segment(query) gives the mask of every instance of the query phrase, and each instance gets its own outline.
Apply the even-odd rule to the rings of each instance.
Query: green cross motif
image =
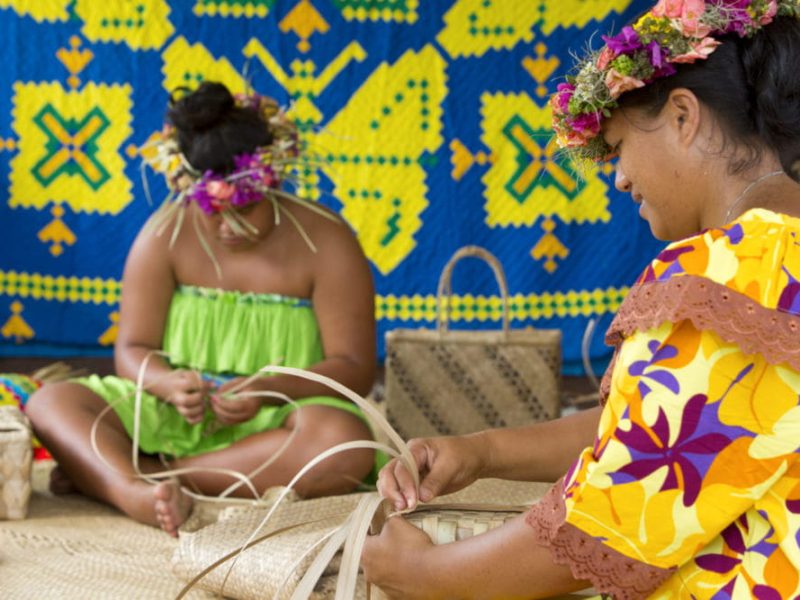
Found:
[[[33,176],[45,187],[62,175],[79,175],[96,191],[111,177],[109,173],[97,159],[96,154],[98,150],[97,141],[111,123],[99,107],[93,108],[82,120],[64,119],[49,103],[36,116],[33,120],[48,138],[45,147],[47,153],[32,169]]]
[[[554,185],[572,201],[582,190],[580,178],[575,175],[567,160],[559,155],[559,149],[552,135],[552,131],[543,129],[533,130],[524,119],[515,114],[503,129],[504,134],[518,151],[516,159],[519,167],[504,188],[521,204],[527,200],[535,187]],[[547,141],[543,148],[542,141]]]

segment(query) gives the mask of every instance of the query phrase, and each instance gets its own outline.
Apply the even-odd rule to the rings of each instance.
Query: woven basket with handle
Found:
[[[490,252],[477,246],[466,246],[457,251],[444,268],[438,286],[438,326],[436,330],[418,329],[396,329],[386,334],[386,411],[390,422],[404,438],[462,434],[495,427],[515,426],[556,418],[560,413],[559,387],[561,363],[561,330],[511,329],[509,323],[508,290],[502,266]],[[503,325],[501,330],[455,331],[449,329],[448,309],[451,297],[451,280],[454,266],[465,257],[479,258],[491,266],[501,292]]]

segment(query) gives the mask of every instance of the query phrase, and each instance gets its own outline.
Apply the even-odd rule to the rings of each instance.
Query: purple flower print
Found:
[[[668,371],[661,369],[648,369],[660,361],[674,358],[678,353],[677,349],[673,346],[667,344],[662,347],[657,340],[651,340],[648,344],[648,348],[652,355],[650,360],[636,361],[630,365],[629,370],[630,375],[642,377],[638,385],[640,393],[643,398],[652,391],[644,380],[647,379],[660,384],[666,387],[675,394],[679,393],[680,389],[680,385],[677,379]]]
[[[796,315],[800,314],[800,283],[785,266],[783,270],[788,279],[788,283],[784,288],[778,301],[778,309]]]
[[[710,433],[698,436],[694,435],[700,424],[707,397],[698,393],[686,402],[680,422],[680,431],[673,445],[669,445],[670,429],[666,414],[660,409],[655,423],[649,431],[642,425],[634,421],[630,431],[617,431],[616,438],[630,449],[634,459],[616,472],[640,480],[666,465],[668,474],[660,490],[680,489],[684,491],[683,502],[684,506],[690,506],[695,502],[702,486],[702,476],[688,455],[714,455],[730,444],[730,440],[724,435],[717,433]]]

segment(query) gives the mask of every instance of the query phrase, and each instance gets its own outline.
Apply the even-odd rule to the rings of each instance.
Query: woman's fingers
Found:
[[[402,510],[406,508],[406,502],[404,497],[400,490],[399,486],[394,474],[395,465],[400,461],[393,459],[380,471],[378,479],[378,490],[380,495],[390,501],[397,510]]]
[[[414,508],[418,502],[416,486],[413,477],[404,464],[398,460],[395,466],[394,475],[399,491],[403,498],[405,504],[405,508]]]
[[[171,402],[182,416],[190,423],[194,424],[202,420],[205,408],[203,398],[203,394],[199,392],[176,392],[171,399]]]

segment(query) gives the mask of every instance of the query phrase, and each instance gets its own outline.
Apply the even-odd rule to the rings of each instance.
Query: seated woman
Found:
[[[138,521],[159,526],[174,536],[192,505],[175,480],[153,486],[136,476],[132,458],[135,411],[135,379],[148,356],[141,404],[139,468],[145,473],[165,470],[157,455],[173,456],[170,467],[208,469],[183,477],[181,483],[208,496],[220,493],[237,480],[214,469],[231,469],[248,475],[278,451],[293,431],[295,438],[273,464],[252,478],[259,493],[271,486],[284,485],[314,456],[341,442],[372,438],[359,410],[320,384],[276,374],[255,380],[243,392],[279,392],[297,401],[300,412],[279,400],[251,395],[225,395],[266,364],[304,368],[331,377],[364,395],[371,389],[375,369],[374,294],[369,266],[351,230],[329,211],[299,200],[280,190],[281,179],[298,157],[297,133],[269,99],[255,95],[234,98],[224,85],[207,82],[170,105],[165,139],[159,148],[174,199],[140,232],[128,256],[123,278],[119,333],[115,347],[116,377],[92,377],[43,387],[30,400],[26,409],[37,434],[58,462],[54,485],[70,481],[82,493],[114,505]],[[301,479],[296,490],[304,497],[349,492],[374,469],[374,451],[358,449],[329,458]],[[90,429],[107,406],[114,408],[99,420],[96,443],[106,465],[90,446]],[[253,497],[247,486],[240,486],[234,494]]]
[[[459,437],[415,440],[411,447],[424,478],[418,491],[401,464],[392,461],[380,474],[379,489],[399,510],[465,486],[480,476],[559,482],[525,515],[485,534],[447,545],[433,546],[427,536],[399,518],[390,519],[380,536],[368,539],[362,559],[367,578],[397,598],[543,598],[591,586],[618,599],[651,598],[796,598],[800,592],[800,218],[800,3],[796,0],[663,0],[581,65],[576,78],[561,86],[553,101],[556,134],[578,158],[616,159],[616,188],[629,193],[658,239],[675,240],[646,268],[622,306],[606,338],[617,350],[604,380],[603,407],[544,424]]]

